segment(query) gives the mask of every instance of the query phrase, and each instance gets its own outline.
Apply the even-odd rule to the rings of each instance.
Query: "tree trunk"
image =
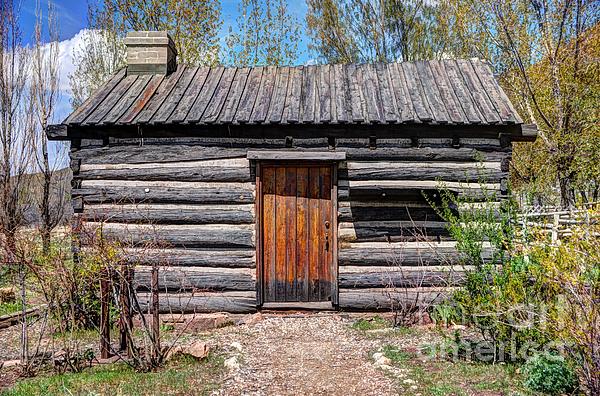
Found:
[[[565,208],[569,208],[575,206],[575,196],[573,191],[572,184],[571,176],[562,174],[559,176],[559,180],[561,203],[561,207]]]

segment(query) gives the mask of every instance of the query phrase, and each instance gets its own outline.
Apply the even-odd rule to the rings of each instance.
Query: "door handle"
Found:
[[[325,250],[328,251],[329,251],[329,229],[330,225],[329,221],[325,221]]]

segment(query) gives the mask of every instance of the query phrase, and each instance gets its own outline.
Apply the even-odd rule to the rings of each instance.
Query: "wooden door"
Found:
[[[262,249],[262,286],[264,302],[308,302],[331,301],[334,278],[333,262],[335,243],[335,224],[333,220],[332,188],[333,170],[332,165],[262,165],[260,169],[261,191],[262,198],[261,202],[260,225]]]

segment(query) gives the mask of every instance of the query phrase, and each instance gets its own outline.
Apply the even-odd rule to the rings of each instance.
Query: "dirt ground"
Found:
[[[499,396],[523,394],[518,377],[510,370],[510,366],[449,362],[442,359],[432,359],[424,353],[428,346],[442,345],[443,335],[432,325],[423,325],[406,328],[392,328],[389,322],[373,314],[348,314],[336,312],[256,313],[237,319],[240,323],[206,331],[189,332],[182,337],[176,336],[176,330],[163,330],[164,346],[169,338],[178,337],[178,345],[192,344],[201,341],[209,345],[213,362],[218,362],[216,371],[203,373],[214,386],[201,390],[195,384],[203,379],[195,378],[197,371],[170,365],[148,376],[125,375],[109,384],[102,380],[95,384],[74,374],[69,381],[72,387],[52,394],[81,394],[80,389],[89,389],[91,394],[172,395],[202,394],[219,395],[352,395],[477,396]],[[18,359],[19,327],[0,330],[0,360]],[[19,380],[13,371],[0,368],[0,390],[10,388]],[[88,332],[78,335],[78,348],[97,348],[97,333]],[[47,394],[42,390],[51,378],[42,376],[31,378],[34,384],[29,392],[13,394]],[[173,376],[173,369],[182,375]],[[138,381],[137,387],[130,386]]]
[[[241,367],[237,370],[230,370],[231,374],[222,385],[221,395],[302,395],[379,395],[396,394],[393,381],[373,365],[369,355],[382,342],[375,338],[368,338],[351,328],[351,319],[335,314],[314,315],[275,316],[267,317],[253,325],[225,328],[217,331],[210,343],[227,347],[229,355],[238,359]]]

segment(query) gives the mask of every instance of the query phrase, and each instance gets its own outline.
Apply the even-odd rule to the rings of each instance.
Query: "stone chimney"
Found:
[[[166,75],[176,70],[177,66],[176,58],[177,52],[173,41],[166,31],[133,31],[128,33],[125,39],[125,43],[127,51],[127,74],[136,74],[140,75],[149,74],[161,74]]]

